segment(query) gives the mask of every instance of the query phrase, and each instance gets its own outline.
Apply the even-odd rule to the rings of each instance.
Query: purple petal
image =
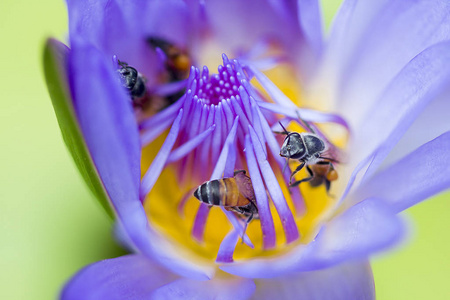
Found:
[[[239,238],[239,234],[237,230],[233,229],[234,230],[230,231],[221,243],[216,260],[217,263],[228,263],[233,262],[233,254],[237,243]]]
[[[405,67],[399,75],[395,78],[371,111],[366,117],[365,121],[355,132],[355,144],[361,145],[353,150],[361,157],[368,154],[381,145],[381,148],[377,150],[375,160],[370,167],[368,173],[375,171],[389,152],[392,149],[415,119],[432,100],[447,87],[450,82],[450,42],[441,43],[429,48],[420,54]]]
[[[144,200],[153,187],[157,180],[164,167],[177,138],[180,128],[181,119],[183,115],[183,109],[180,109],[178,115],[173,123],[172,127],[169,133],[155,158],[152,162],[146,173],[142,179],[141,187],[140,192],[141,199]]]
[[[301,29],[308,43],[312,49],[316,54],[320,54],[322,49],[323,39],[322,17],[321,16],[320,4],[318,0],[297,0],[297,11],[298,21]]]
[[[450,187],[450,131],[444,134],[420,147],[404,158],[376,175],[364,184],[355,197],[360,199],[370,197],[376,197],[382,199],[390,205],[395,212],[399,212],[433,195]]]
[[[309,271],[327,268],[345,261],[364,258],[391,245],[399,240],[404,231],[403,223],[387,204],[378,199],[368,199],[352,207],[328,223],[320,232],[314,241],[306,245],[297,247],[290,252],[280,257],[261,259],[221,266],[221,269],[234,275],[250,278],[272,278],[300,271]]]
[[[144,31],[144,26],[146,1],[142,0],[134,1],[113,0],[85,1],[69,0],[67,3],[69,15],[69,31],[71,44],[73,44],[74,40],[80,38],[90,43],[110,57],[117,55],[120,60],[125,61],[146,75],[151,82],[156,74],[157,69],[149,66],[157,65],[158,59],[156,53],[150,49],[146,40],[148,36]],[[163,16],[163,11],[159,13]]]
[[[342,111],[349,109],[361,115],[362,111],[371,112],[370,104],[378,103],[377,99],[386,87],[404,66],[419,53],[430,46],[450,38],[450,32],[448,28],[450,24],[450,3],[445,0],[407,0],[405,1],[391,1],[387,2],[370,24],[347,57],[341,57],[343,61],[347,59],[341,79],[344,86],[340,99]]]
[[[299,233],[292,214],[289,208],[273,171],[268,162],[262,146],[253,128],[249,125],[249,131],[251,139],[251,143],[255,154],[263,177],[273,202],[280,218],[285,234],[287,243],[293,242],[299,238]]]
[[[448,113],[450,109],[450,89],[447,89],[444,93],[434,100],[420,113],[419,117],[415,119],[414,123],[410,126],[399,142],[389,154],[383,162],[383,165],[387,166],[397,161],[410,153],[412,149],[415,149],[433,139],[450,130],[450,122],[448,122]]]
[[[175,247],[149,227],[147,217],[139,198],[140,168],[140,149],[137,125],[127,94],[119,82],[109,60],[102,57],[99,52],[89,45],[77,44],[72,45],[72,53],[69,60],[74,105],[83,135],[92,158],[106,190],[117,213],[118,218],[136,249],[164,265],[169,269],[182,275],[205,279],[211,277],[214,271],[211,267],[198,264],[187,260],[176,251]],[[90,65],[90,71],[86,73],[85,65]]]
[[[215,127],[214,123],[213,125],[200,134],[179,147],[171,152],[169,158],[167,159],[167,163],[171,163],[176,161],[182,158],[188,154],[192,151],[199,145],[214,131]]]
[[[271,152],[273,157],[277,162],[281,172],[283,170],[285,162],[284,158],[279,156],[280,150],[280,146],[278,142],[274,136],[272,130],[267,122],[258,106],[253,101],[252,106],[255,113],[256,124],[260,124],[264,133],[264,137]],[[298,216],[302,215],[305,211],[305,203],[299,189],[292,189],[291,192],[291,198],[293,202],[295,207],[296,215]],[[289,182],[290,174],[291,176],[290,169],[286,168],[283,175],[285,179],[285,182]],[[263,142],[264,138],[260,141]]]
[[[234,144],[235,136],[236,136],[237,126],[239,122],[239,118],[237,115],[233,123],[232,127],[227,137],[221,153],[216,164],[213,172],[209,180],[213,180],[220,179],[225,170],[227,161],[228,161],[228,156],[230,148],[230,145]]]
[[[284,44],[289,45],[296,41],[292,36],[299,36],[300,32],[295,19],[295,11],[288,11],[285,1],[278,5],[278,9],[273,7],[278,2],[268,3],[265,1],[251,0],[247,1],[231,0],[227,1],[214,0],[205,2],[206,16],[208,19],[210,27],[218,41],[227,41],[220,45],[221,53],[217,53],[217,55],[224,53],[232,53],[242,49],[246,50],[250,49],[261,40],[268,37],[274,37]]]
[[[275,247],[276,243],[276,238],[273,220],[270,210],[269,201],[265,189],[263,181],[261,177],[255,155],[248,136],[247,135],[245,146],[246,151],[245,151],[249,173],[250,177],[252,178],[252,182],[255,193],[256,200],[261,223],[261,228],[263,236],[263,245],[264,249],[270,249]]]
[[[153,128],[165,120],[170,119],[174,120],[176,117],[178,113],[180,108],[185,104],[186,95],[184,95],[178,101],[162,111],[151,117],[146,119],[140,123],[140,129],[149,129],[153,130]]]
[[[369,262],[357,262],[353,263],[347,263],[323,270],[310,272],[306,272],[270,280],[256,280],[257,287],[254,295],[254,299],[266,300],[273,299],[278,299],[293,300],[297,299],[320,300],[375,300],[375,289],[372,272]]]
[[[310,122],[325,123],[329,122],[338,124],[344,127],[349,131],[349,127],[347,123],[343,118],[336,114],[331,113],[327,113],[309,109],[301,108],[295,107],[297,106],[288,107],[271,103],[258,101],[258,106],[269,111],[282,114],[292,119],[298,119],[297,111],[303,120]]]
[[[116,300],[127,299],[147,299],[153,290],[163,285],[176,280],[177,276],[169,272],[142,255],[128,255],[118,258],[110,259],[95,263],[86,267],[76,274],[64,288],[61,294],[61,300],[76,300],[83,299],[87,300],[106,299]]]
[[[150,129],[148,129],[142,133],[141,138],[141,142],[143,146],[144,147],[148,145],[152,142],[164,132],[168,128],[172,125],[176,117],[174,116],[161,121]]]
[[[254,292],[255,288],[255,284],[252,280],[240,278],[238,279],[217,279],[217,278],[207,281],[198,281],[184,278],[172,282],[157,289],[151,294],[150,299],[167,300],[205,299],[229,299],[242,300],[249,299]]]
[[[180,46],[186,47],[188,44],[188,39],[190,36],[190,31],[193,29],[191,25],[188,8],[184,1],[174,0],[156,0],[152,1],[147,1],[147,5],[142,5],[140,9],[144,9],[143,29],[146,35],[167,40]]]
[[[92,46],[81,45],[73,45],[72,52],[69,58],[70,77],[75,108],[83,134],[91,155],[106,189],[114,205],[118,202],[122,201],[123,193],[129,193],[131,198],[136,195],[140,180],[140,149],[139,136],[136,121],[127,94],[118,81],[110,63],[99,54]],[[86,74],[86,64],[90,65],[90,72]]]

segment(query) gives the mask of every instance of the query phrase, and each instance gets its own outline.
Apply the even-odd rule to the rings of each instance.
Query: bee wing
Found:
[[[239,191],[242,195],[243,196],[253,202],[257,201],[256,200],[256,199],[251,179],[247,176],[242,173],[238,173],[235,177],[237,186],[238,186]]]

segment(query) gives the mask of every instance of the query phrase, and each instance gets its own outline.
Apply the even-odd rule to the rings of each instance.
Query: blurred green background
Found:
[[[0,155],[1,159],[0,184],[0,299],[55,299],[64,283],[79,269],[92,262],[121,255],[122,251],[111,238],[111,223],[83,182],[63,143],[42,76],[41,58],[43,45],[46,37],[52,36],[64,41],[67,28],[66,6],[62,0],[25,1],[21,0],[1,0],[0,5],[0,64],[2,71],[0,75]],[[450,299],[450,235],[448,231],[450,227],[450,194],[446,193],[408,210],[415,229],[406,243],[390,253],[372,259],[378,299]],[[326,17],[329,22],[340,1],[336,0],[324,0]]]

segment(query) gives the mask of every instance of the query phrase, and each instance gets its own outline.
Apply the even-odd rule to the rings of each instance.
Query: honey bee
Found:
[[[302,120],[299,115],[299,118],[305,126],[311,132],[304,132],[300,133],[296,132],[288,132],[280,122],[280,124],[284,131],[279,133],[286,135],[282,146],[280,150],[280,156],[287,158],[287,165],[290,158],[291,159],[297,159],[300,163],[290,176],[290,187],[297,187],[300,183],[313,180],[316,177],[314,184],[320,181],[320,178],[327,179],[323,181],[327,187],[327,191],[329,190],[330,182],[337,179],[337,174],[332,163],[337,161],[332,158],[324,157],[323,154],[328,150],[325,142],[321,137],[316,134],[309,124]],[[303,169],[305,166],[310,176],[306,178],[293,182],[292,179],[296,173]],[[316,170],[316,174],[312,169]]]
[[[217,206],[224,207],[227,211],[232,211],[247,218],[245,223],[247,224],[254,219],[259,218],[258,209],[256,205],[256,199],[252,183],[250,177],[247,176],[244,170],[234,171],[234,177],[215,180],[205,182],[196,189],[193,195],[202,202],[211,206]]]
[[[190,70],[192,64],[192,60],[187,51],[161,38],[152,37],[147,40],[153,49],[160,48],[167,58],[165,62],[163,74],[160,75],[164,78],[161,80],[168,83],[180,81],[188,78]],[[186,92],[183,90],[165,97],[169,105],[173,103],[177,100]]]
[[[331,182],[338,179],[338,174],[333,165],[329,163],[323,163],[319,162],[319,163],[309,166],[307,166],[308,173],[312,178],[308,180],[309,184],[313,187],[317,187],[324,184],[327,192],[330,190]]]
[[[146,85],[145,86],[146,81],[145,77],[138,72],[135,68],[130,66],[126,63],[119,60],[118,62],[119,68],[117,71],[119,74],[121,83],[128,91],[131,97],[131,101],[134,107],[142,107],[145,103],[149,97],[148,96]]]

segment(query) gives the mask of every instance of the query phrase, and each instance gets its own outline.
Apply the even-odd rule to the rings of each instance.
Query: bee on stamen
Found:
[[[234,177],[218,179],[218,180],[207,181],[200,185],[195,191],[193,195],[202,202],[210,206],[217,206],[224,207],[227,211],[232,211],[247,219],[244,231],[244,235],[247,225],[254,219],[258,219],[259,217],[255,194],[251,180],[246,174],[246,170],[239,170],[234,172]]]
[[[288,165],[290,159],[298,160],[300,163],[290,175],[290,187],[295,187],[304,182],[309,182],[313,180],[316,187],[321,178],[328,191],[330,187],[330,182],[336,180],[338,176],[336,170],[334,169],[333,162],[337,162],[335,159],[322,156],[328,149],[325,141],[318,135],[315,132],[310,125],[298,116],[299,119],[302,125],[310,131],[301,133],[295,132],[288,132],[280,121],[280,124],[284,131],[278,133],[286,135],[282,146],[280,150],[280,156],[287,158],[286,165]],[[305,167],[305,165],[310,176],[292,183],[293,176]]]

